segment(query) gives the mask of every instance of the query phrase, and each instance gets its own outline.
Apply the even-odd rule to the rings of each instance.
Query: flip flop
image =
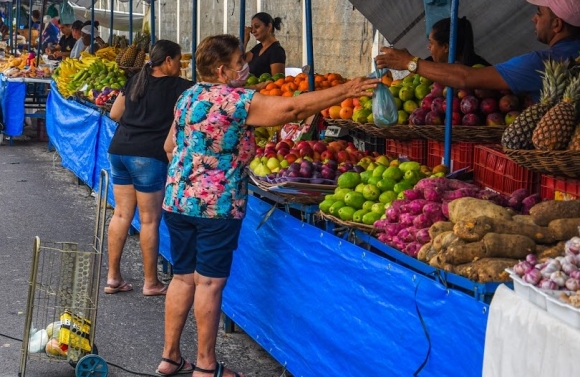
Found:
[[[143,295],[146,296],[153,296],[166,295],[168,287],[164,285],[163,288],[159,289],[149,289],[143,288]]]
[[[178,366],[176,370],[170,373],[165,373],[161,372],[160,373],[158,369],[154,372],[160,376],[167,377],[174,376],[182,374],[189,374],[193,372],[195,365],[192,364],[193,367],[189,368],[185,368],[185,366],[187,362],[182,356],[180,362],[181,363],[178,363],[170,359],[166,358],[161,358],[162,361],[166,362],[175,366]]]
[[[119,286],[113,287],[109,285],[104,288],[104,292],[108,294],[113,294],[121,292],[128,292],[133,290],[133,286],[127,282],[123,281]]]
[[[194,373],[196,371],[204,373],[213,373],[213,377],[223,377],[223,374],[225,370],[225,368],[223,364],[219,362],[216,363],[216,368],[212,370],[204,369],[196,366],[195,365],[193,369]],[[237,372],[231,371],[233,372],[235,377],[240,377],[240,376]]]

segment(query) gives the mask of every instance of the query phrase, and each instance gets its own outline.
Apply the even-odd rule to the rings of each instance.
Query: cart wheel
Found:
[[[107,377],[108,373],[108,366],[103,358],[97,355],[90,354],[83,357],[77,364],[75,370],[75,376],[78,377]]]

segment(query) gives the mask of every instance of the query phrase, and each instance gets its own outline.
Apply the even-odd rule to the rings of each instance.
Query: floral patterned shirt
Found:
[[[234,219],[241,219],[245,216],[247,197],[247,174],[245,168],[255,155],[255,142],[253,130],[245,124],[251,100],[256,91],[243,88],[234,88],[226,85],[199,83],[183,93],[176,103],[173,136],[176,147],[173,152],[173,158],[169,165],[163,208],[167,211],[195,217]]]

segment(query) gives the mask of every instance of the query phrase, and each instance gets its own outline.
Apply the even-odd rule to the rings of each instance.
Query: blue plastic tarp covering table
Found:
[[[302,222],[279,210],[275,211],[262,227],[256,228],[271,205],[250,196],[247,216],[244,222],[229,281],[224,293],[223,311],[260,344],[295,376],[361,376],[370,375],[411,376],[424,360],[428,347],[428,342],[417,313],[419,309],[431,339],[432,348],[430,357],[420,376],[481,376],[488,305],[460,292],[446,289],[442,284],[420,275],[317,228]]]
[[[99,132],[101,114],[99,112],[76,102],[65,99],[58,91],[53,81],[47,102],[46,121],[47,132],[52,143],[61,156],[63,166],[70,170],[89,186],[94,187],[94,175],[97,137]]]
[[[3,122],[5,126],[3,133],[9,136],[19,136],[23,133],[25,112],[26,83],[22,82],[14,82],[8,81],[4,75],[0,74],[0,99],[3,112]]]

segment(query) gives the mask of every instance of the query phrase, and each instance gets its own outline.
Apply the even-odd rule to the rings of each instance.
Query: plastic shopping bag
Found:
[[[397,123],[398,119],[398,110],[392,94],[386,85],[379,83],[375,89],[372,98],[372,108],[374,124],[379,127],[386,127]],[[379,79],[381,77],[387,72],[387,69],[377,69],[375,61],[375,73]]]

